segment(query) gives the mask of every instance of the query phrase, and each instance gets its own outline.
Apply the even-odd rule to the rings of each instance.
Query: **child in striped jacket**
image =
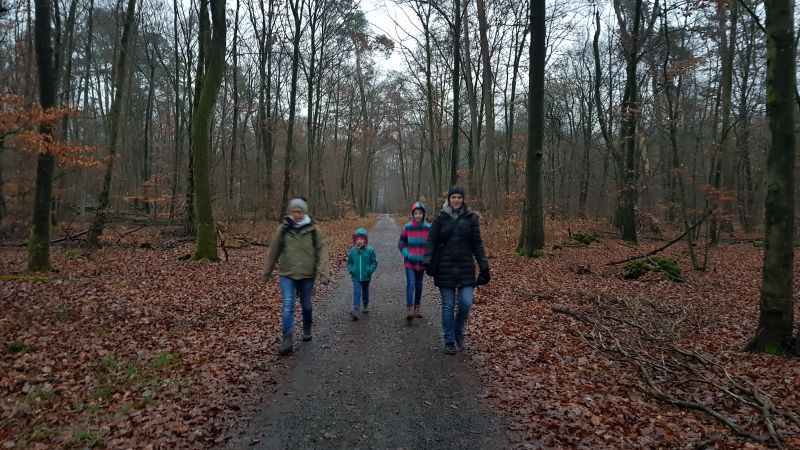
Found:
[[[410,322],[414,317],[421,318],[420,307],[425,269],[422,264],[424,257],[426,245],[431,226],[425,221],[426,215],[426,207],[420,202],[415,202],[411,209],[411,220],[403,226],[398,243],[398,247],[403,256],[407,282],[406,297],[406,319]]]

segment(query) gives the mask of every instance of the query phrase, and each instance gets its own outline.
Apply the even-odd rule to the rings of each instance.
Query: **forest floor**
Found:
[[[665,241],[643,239],[637,249],[621,242],[595,222],[547,223],[548,243],[544,256],[528,260],[513,253],[520,226],[510,219],[484,222],[483,232],[492,270],[492,283],[477,290],[465,352],[451,357],[442,353],[437,296],[429,284],[423,297],[423,318],[408,325],[403,317],[405,280],[396,247],[397,225],[384,218],[370,232],[380,263],[372,289],[371,316],[352,323],[347,315],[353,287],[341,268],[354,228],[374,225],[376,219],[322,221],[338,282],[317,289],[315,296],[315,338],[308,343],[297,342],[294,356],[278,358],[280,300],[277,284],[257,280],[266,249],[231,235],[267,242],[274,224],[229,230],[226,245],[229,260],[216,263],[178,261],[193,245],[158,229],[132,227],[109,233],[107,248],[93,251],[63,243],[53,246],[54,273],[25,275],[25,248],[0,247],[0,443],[6,448],[99,447],[176,448],[239,447],[408,448],[574,447],[597,448],[667,447],[754,448],[777,446],[800,448],[799,359],[742,352],[757,325],[762,252],[751,240],[729,241],[710,251],[707,271],[692,271],[684,243],[675,244],[657,256],[676,259],[686,281],[665,281],[663,273],[648,273],[635,280],[622,278],[623,264],[608,264],[663,246]],[[581,246],[567,232],[593,230],[602,240]]]

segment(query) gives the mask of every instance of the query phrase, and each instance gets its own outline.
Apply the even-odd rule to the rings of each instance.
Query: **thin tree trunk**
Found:
[[[485,128],[486,132],[485,144],[486,162],[486,191],[481,193],[487,197],[489,210],[496,212],[502,209],[501,200],[498,195],[497,180],[495,131],[494,92],[494,80],[491,65],[491,56],[488,41],[488,25],[486,17],[486,8],[484,0],[476,0],[479,25],[480,43],[483,66],[482,74],[483,82],[483,94],[486,122]],[[479,162],[479,171],[482,171]]]
[[[289,0],[289,4],[294,20],[292,68],[290,92],[289,105],[289,115],[287,131],[287,141],[285,153],[285,160],[282,201],[282,205],[287,205],[289,198],[289,192],[291,188],[293,163],[295,149],[294,140],[294,129],[296,113],[296,104],[300,50],[300,41],[302,33],[301,10],[301,4],[302,0]]]
[[[461,34],[461,22],[460,18],[461,10],[461,0],[454,0],[453,16],[453,62],[452,75],[453,109],[453,121],[451,133],[451,150],[450,173],[450,186],[458,185],[459,144],[460,124],[460,81],[461,59],[461,41],[459,38]]]
[[[126,84],[128,77],[129,48],[135,15],[136,0],[128,0],[120,45],[119,58],[114,73],[115,77],[114,84],[115,91],[110,113],[109,148],[109,155],[103,182],[97,210],[87,237],[90,246],[98,246],[100,237],[107,220],[107,208],[109,203],[114,165],[120,143],[119,135],[121,124],[124,97],[126,90]]]
[[[174,51],[173,55],[174,73],[173,81],[174,99],[174,149],[172,173],[171,194],[169,216],[170,221],[174,220],[175,206],[178,187],[178,170],[180,162],[182,132],[180,118],[181,111],[180,92],[180,63],[179,52],[178,29],[178,0],[173,0],[173,46]]]
[[[236,173],[235,168],[236,153],[238,144],[239,113],[240,103],[238,88],[239,69],[238,62],[239,13],[240,9],[240,0],[236,0],[234,27],[234,31],[232,48],[233,56],[232,60],[233,84],[233,92],[232,90],[233,102],[232,139],[230,152],[229,175],[227,190],[227,198],[230,207],[233,200],[233,193]]]
[[[718,2],[718,20],[720,39],[721,79],[721,94],[719,102],[721,106],[721,125],[719,139],[715,146],[717,150],[711,184],[714,190],[711,194],[709,208],[714,211],[709,220],[709,245],[713,246],[718,244],[719,240],[721,216],[725,214],[727,209],[720,200],[723,181],[723,176],[727,174],[727,160],[730,156],[731,114],[731,108],[733,76],[733,65],[735,54],[735,45],[737,25],[737,0],[730,0],[725,2]],[[726,9],[730,8],[730,27],[728,27]]]
[[[463,57],[464,61],[464,71],[465,83],[470,119],[469,158],[470,194],[475,197],[482,197],[482,186],[480,164],[480,132],[478,124],[478,111],[476,93],[472,78],[472,73],[473,67],[471,57],[471,49],[469,35],[468,2],[465,2],[463,18],[463,27],[464,31],[463,35],[465,52]]]

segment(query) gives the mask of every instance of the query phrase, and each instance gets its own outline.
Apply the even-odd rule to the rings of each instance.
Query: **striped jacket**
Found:
[[[398,247],[404,258],[404,267],[417,271],[422,271],[425,269],[422,264],[424,257],[426,244],[431,227],[428,223],[423,221],[420,225],[412,220],[404,225],[401,231],[398,243]]]

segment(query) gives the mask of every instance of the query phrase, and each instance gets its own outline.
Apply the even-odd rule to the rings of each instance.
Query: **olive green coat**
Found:
[[[279,264],[279,275],[284,276],[297,280],[319,277],[319,281],[324,284],[329,282],[330,276],[328,253],[324,244],[324,237],[313,220],[309,223],[298,228],[292,226],[287,217],[277,228],[272,239],[262,273],[262,278],[269,278],[275,264]]]

